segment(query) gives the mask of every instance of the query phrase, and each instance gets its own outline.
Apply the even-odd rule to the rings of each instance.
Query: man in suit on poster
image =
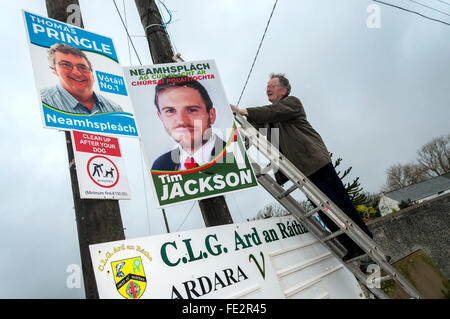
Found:
[[[157,85],[155,89],[155,103],[157,110],[157,114],[167,132],[177,144],[176,147],[158,157],[154,162],[151,170],[170,171],[179,171],[192,169],[206,164],[210,162],[224,150],[226,143],[211,131],[216,119],[216,110],[207,91],[200,82],[187,78],[174,78],[168,83],[162,83]]]

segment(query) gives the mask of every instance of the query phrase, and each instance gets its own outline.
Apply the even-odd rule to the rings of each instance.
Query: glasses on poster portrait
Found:
[[[75,65],[68,61],[61,61],[57,63],[61,68],[68,71],[72,71],[74,66],[76,67],[78,71],[82,73],[87,74],[91,72],[91,68],[89,66],[79,63],[81,64],[75,64]]]

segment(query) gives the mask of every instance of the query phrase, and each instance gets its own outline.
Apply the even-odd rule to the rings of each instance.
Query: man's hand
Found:
[[[230,104],[231,109],[235,112],[239,113],[240,115],[247,116],[248,114],[247,110],[245,109],[240,109],[238,108],[234,105]]]

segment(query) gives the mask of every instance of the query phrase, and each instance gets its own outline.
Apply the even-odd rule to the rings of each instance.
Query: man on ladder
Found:
[[[255,128],[267,127],[268,141],[272,141],[271,132],[279,133],[279,151],[301,171],[307,176],[309,180],[313,183],[371,238],[373,236],[355,208],[341,180],[333,167],[329,153],[321,137],[314,129],[307,120],[303,106],[299,99],[290,95],[291,87],[287,78],[282,74],[271,74],[267,86],[266,93],[271,104],[264,106],[239,109],[235,105],[230,105],[233,110],[246,117]],[[346,261],[361,256],[365,252],[349,238],[345,233],[336,238],[348,251],[342,260]],[[336,232],[339,228],[323,211],[318,211],[319,215],[324,223],[331,232]],[[275,174],[277,182],[282,185],[289,180],[278,170]]]

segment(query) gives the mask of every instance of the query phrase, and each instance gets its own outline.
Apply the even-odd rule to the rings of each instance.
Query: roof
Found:
[[[410,185],[401,189],[390,192],[384,195],[395,200],[399,202],[411,200],[412,201],[418,200],[450,189],[450,172],[449,172],[422,182],[416,184]]]

